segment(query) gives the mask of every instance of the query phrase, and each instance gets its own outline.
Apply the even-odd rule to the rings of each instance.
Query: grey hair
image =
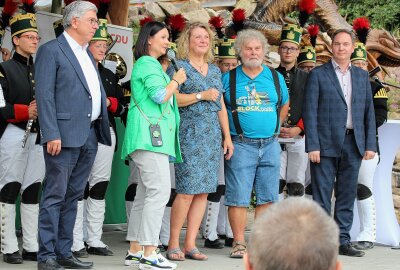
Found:
[[[241,51],[244,45],[250,41],[255,40],[261,42],[264,54],[265,56],[268,52],[269,46],[267,38],[259,31],[252,29],[246,29],[239,32],[237,37],[236,38],[234,46],[236,53],[240,58],[241,54]]]
[[[346,34],[350,35],[353,45],[354,44],[356,40],[356,36],[353,31],[346,29],[339,29],[335,30],[331,37],[332,41],[333,42],[336,36],[341,33],[348,33]]]
[[[272,270],[276,269],[285,270],[296,270],[300,269],[315,270],[335,269],[338,255],[339,239],[339,234],[338,227],[332,218],[316,203],[310,199],[304,198],[292,197],[273,205],[267,209],[256,220],[250,238],[248,249],[249,262],[254,270]]]
[[[93,3],[86,1],[82,1],[78,0],[71,3],[65,7],[63,18],[63,25],[64,29],[68,29],[71,25],[72,19],[75,18],[79,18],[89,11],[95,11],[97,14],[97,8]]]

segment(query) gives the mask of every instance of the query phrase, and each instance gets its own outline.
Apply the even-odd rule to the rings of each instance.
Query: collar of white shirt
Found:
[[[333,58],[331,59],[334,70],[339,70],[341,71],[340,67],[334,59]],[[350,70],[352,66],[351,63],[351,61],[346,69],[346,71]]]
[[[64,31],[64,33],[63,33],[68,43],[73,51],[78,50],[78,49],[82,51],[86,51],[88,44],[85,44],[82,46],[71,37],[67,32],[68,31]]]

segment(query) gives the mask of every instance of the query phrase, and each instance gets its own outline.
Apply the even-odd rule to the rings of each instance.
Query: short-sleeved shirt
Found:
[[[275,88],[272,74],[270,70],[267,66],[263,65],[263,69],[261,73],[252,79],[243,72],[241,65],[236,68],[236,99],[239,121],[245,137],[252,138],[268,138],[275,135],[277,117],[277,108],[278,96]],[[231,111],[230,96],[230,84],[229,86],[230,72],[222,74],[222,81],[225,92],[224,98],[228,113],[230,132],[233,135],[238,135],[234,125]],[[289,101],[288,90],[282,75],[278,73],[279,82],[281,90],[281,106],[286,104]]]

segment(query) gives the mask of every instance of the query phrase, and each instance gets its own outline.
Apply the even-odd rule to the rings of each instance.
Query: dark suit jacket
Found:
[[[36,98],[37,102],[39,116],[42,144],[55,139],[61,139],[62,147],[80,147],[84,145],[88,137],[91,123],[92,103],[90,91],[83,72],[77,59],[63,34],[56,39],[48,42],[39,48],[35,61]],[[99,76],[101,92],[101,113],[100,118],[96,126],[96,130],[98,141],[103,144],[111,145],[111,140],[106,102],[106,95]],[[88,52],[94,63],[92,55]]]
[[[347,107],[343,93],[336,75],[331,60],[329,62],[312,70],[307,79],[303,111],[303,118],[305,126],[306,142],[306,152],[316,151],[320,151],[321,156],[334,157],[340,156],[343,143],[346,131]],[[375,120],[372,96],[368,73],[359,68],[351,66],[352,90],[352,119],[355,139],[359,153],[363,155],[366,150],[376,151],[376,135]]]

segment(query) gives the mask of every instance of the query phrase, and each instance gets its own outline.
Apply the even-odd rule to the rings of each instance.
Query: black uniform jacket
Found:
[[[290,105],[288,115],[288,119],[287,123],[290,125],[297,125],[302,117],[302,111],[305,87],[307,77],[308,73],[302,70],[295,67],[287,71],[284,67],[280,66],[275,69],[282,74],[284,78],[287,85],[289,91]],[[303,123],[298,127],[300,127],[304,130]]]
[[[25,130],[28,119],[29,121],[28,110],[29,103],[34,100],[34,66],[32,57],[27,58],[15,52],[11,60],[9,60],[0,64],[0,83],[3,90],[4,96],[6,103],[6,107],[0,109],[0,138],[9,122]],[[35,121],[30,132],[38,132],[38,123]]]
[[[110,100],[111,104],[108,108],[108,117],[111,125],[116,135],[117,141],[116,145],[115,150],[117,150],[118,141],[116,128],[116,124],[115,117],[123,117],[127,112],[125,100],[122,89],[118,83],[118,79],[116,75],[110,70],[106,68],[100,63],[98,65],[99,72],[102,82],[104,88],[108,99]]]

